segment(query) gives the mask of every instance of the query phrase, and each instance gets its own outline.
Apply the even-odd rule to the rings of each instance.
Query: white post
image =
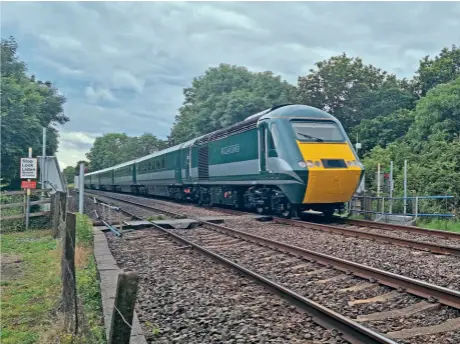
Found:
[[[389,205],[389,213],[392,214],[393,194],[393,161],[391,161],[390,164],[390,169],[389,186],[389,196],[390,200]]]
[[[46,158],[45,160],[46,154],[46,127],[43,128],[42,148],[42,159],[41,180],[42,189],[45,189],[45,179],[46,175],[45,170],[45,164]],[[41,193],[42,197],[44,197],[44,192]]]
[[[377,172],[377,197],[380,197],[380,183],[381,185],[380,180],[380,163],[378,163]]]
[[[79,180],[79,213],[82,214],[83,214],[84,208],[84,163],[80,163]]]
[[[30,208],[30,195],[31,193],[29,188],[27,188],[26,191],[26,199],[25,218],[25,222],[26,230],[28,230],[29,226]],[[31,158],[32,158],[32,148],[28,148],[28,157]],[[28,179],[29,182],[32,179]]]
[[[407,160],[404,160],[404,214],[408,213],[407,212]]]

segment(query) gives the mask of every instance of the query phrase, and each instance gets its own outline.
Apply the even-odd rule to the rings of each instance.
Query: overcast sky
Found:
[[[379,3],[371,2],[260,3],[256,2],[190,2],[186,3],[172,2],[106,2],[55,2],[1,2],[1,37],[14,36],[19,44],[19,56],[39,79],[52,81],[68,99],[65,110],[71,121],[61,128],[58,156],[62,168],[84,158],[96,136],[109,132],[124,132],[131,136],[149,132],[165,140],[183,99],[182,89],[190,85],[193,77],[203,74],[208,67],[226,63],[244,66],[253,71],[270,70],[295,85],[298,75],[305,75],[315,62],[345,52],[349,55],[362,57],[364,61],[403,77],[410,77],[416,69],[419,61],[424,55],[436,55],[443,47],[460,43],[460,3],[396,2]]]

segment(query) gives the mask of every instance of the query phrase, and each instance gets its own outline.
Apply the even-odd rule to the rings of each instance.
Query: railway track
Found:
[[[304,295],[321,298],[321,303],[327,303],[332,308],[340,306],[340,313],[345,312],[347,318],[354,317],[360,322],[367,322],[370,326],[392,338],[401,340],[401,343],[413,343],[409,340],[417,335],[434,336],[440,333],[436,340],[444,338],[442,333],[456,331],[460,328],[458,313],[454,308],[460,308],[460,293],[455,291],[337,258],[247,233],[231,228],[202,221],[205,228],[183,232],[179,235],[176,231],[165,231],[176,239],[228,265],[257,280],[273,291],[295,303],[301,302],[306,312],[312,312],[311,304],[307,307],[304,300],[298,297]],[[183,215],[166,209],[128,200],[116,196],[110,198],[136,206],[177,217]],[[428,312],[431,323],[436,322],[436,327],[417,326],[412,317],[420,313]],[[277,280],[296,286],[301,294],[289,290],[283,290]],[[353,292],[358,299],[345,305],[349,292]],[[438,315],[428,311],[436,308],[447,315],[435,320]],[[372,311],[379,300],[384,303],[377,313]],[[340,328],[341,333],[347,333],[349,324],[344,328]],[[338,325],[328,322],[325,327],[330,328]],[[347,340],[356,340],[351,333]],[[270,280],[263,281],[264,276],[270,276]],[[418,297],[427,298],[428,302],[422,300]],[[365,343],[373,343],[369,338]],[[362,278],[371,282],[367,283]],[[360,327],[354,329],[362,330]]]
[[[429,252],[460,257],[460,234],[449,232],[423,229],[409,226],[401,226],[382,224],[369,221],[346,220],[346,224],[351,225],[356,228],[345,227],[340,225],[330,225],[283,218],[273,217],[273,222],[300,227],[313,230],[319,230],[331,233],[371,240],[373,241],[396,245],[407,247]],[[250,213],[223,208],[218,208],[218,211],[237,215]],[[417,240],[410,238],[396,231],[401,230],[411,233],[415,233],[418,235]],[[114,194],[107,197],[118,198]],[[371,228],[379,230],[372,233]],[[439,238],[444,239],[442,243]],[[384,232],[390,232],[389,235]],[[102,194],[107,195],[107,193]]]

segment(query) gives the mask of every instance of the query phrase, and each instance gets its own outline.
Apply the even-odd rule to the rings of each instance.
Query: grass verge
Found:
[[[75,255],[76,260],[77,292],[81,309],[80,314],[81,332],[76,338],[62,330],[62,316],[58,311],[61,289],[60,266],[61,247],[60,242],[52,238],[51,231],[47,230],[38,230],[23,232],[6,233],[1,235],[2,280],[0,284],[1,292],[2,326],[0,334],[0,342],[4,344],[21,343],[25,344],[34,343],[75,343],[102,344],[106,343],[104,330],[100,291],[96,267],[92,252],[92,231],[91,224],[86,216],[77,215],[77,245]]]
[[[434,219],[432,220],[420,222],[420,227],[426,228],[430,229],[443,230],[460,233],[460,221],[452,220]]]

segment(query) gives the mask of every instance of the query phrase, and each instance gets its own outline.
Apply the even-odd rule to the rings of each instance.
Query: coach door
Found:
[[[265,123],[261,123],[258,128],[258,139],[259,147],[258,151],[259,155],[259,171],[262,173],[266,172],[267,156],[267,124]]]
[[[191,150],[192,146],[191,145],[188,149],[184,149],[183,152],[184,156],[185,154],[185,163],[184,167],[185,171],[185,178],[187,181],[190,177],[191,161]]]

